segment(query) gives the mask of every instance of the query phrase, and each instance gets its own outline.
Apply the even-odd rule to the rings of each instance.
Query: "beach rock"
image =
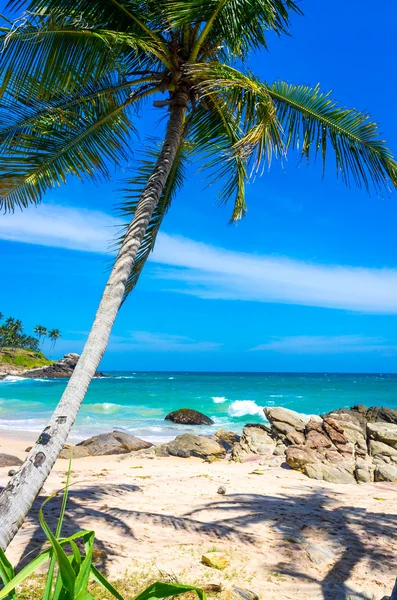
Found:
[[[382,442],[387,445],[397,448],[397,425],[383,422],[379,422],[375,423],[367,423],[367,431],[370,438],[371,439]]]
[[[70,458],[75,459],[83,458],[91,455],[88,450],[88,449],[83,446],[71,445],[65,445],[59,454],[59,458],[64,459],[70,460]]]
[[[266,407],[264,410],[266,417],[271,424],[277,429],[275,423],[288,425],[297,431],[304,432],[306,425],[310,419],[310,416],[301,414],[295,411],[286,408],[280,407]],[[280,425],[277,427],[280,428]]]
[[[222,600],[259,600],[259,596],[250,590],[249,589],[241,588],[236,586],[232,586],[232,587],[226,590],[222,596]]]
[[[361,421],[359,417],[359,413],[355,414],[350,411],[348,412],[333,412],[328,414],[326,418],[332,418],[334,422],[339,424],[343,432],[344,437],[357,448],[357,447],[362,451],[361,454],[367,454],[366,431],[366,422]]]
[[[397,481],[397,467],[392,465],[386,464],[378,464],[375,469],[374,478],[375,482],[393,482]]]
[[[353,468],[349,465],[345,467],[341,466],[336,466],[320,463],[313,463],[311,464],[306,464],[304,468],[305,474],[311,478],[318,480],[322,480],[330,483],[345,484],[356,483],[353,473]]]
[[[225,495],[226,493],[226,488],[224,486],[220,486],[217,491],[217,493],[221,495]]]
[[[284,444],[279,442],[277,444],[273,454],[276,456],[284,456],[287,446]]]
[[[11,477],[15,475],[17,471],[13,469],[12,469],[8,471],[7,475],[10,477]]]
[[[243,432],[240,441],[234,445],[232,452],[232,460],[239,462],[243,462],[254,455],[271,456],[276,448],[276,443],[269,435],[267,426],[259,424],[248,424],[243,428]]]
[[[77,444],[77,448],[83,448],[92,456],[119,454],[124,454],[151,447],[153,444],[150,443],[123,432],[115,431],[111,433],[97,435]]]
[[[327,548],[319,544],[313,543],[306,546],[306,552],[311,562],[315,564],[321,564],[330,563],[335,560],[335,553],[329,548]]]
[[[213,439],[209,437],[192,435],[193,434],[183,434],[176,437],[176,439],[164,445],[166,451],[169,455],[184,458],[195,457],[202,458],[206,460],[214,460],[225,457],[226,453],[224,447]]]
[[[80,357],[78,354],[72,353],[65,354],[63,358],[48,366],[31,369],[23,372],[23,377],[30,378],[70,378]],[[94,377],[105,377],[104,373],[96,372]]]
[[[178,424],[193,425],[211,425],[215,423],[208,417],[202,413],[198,411],[186,408],[183,408],[170,413],[165,417],[165,420],[169,420],[173,422]]]
[[[286,463],[293,469],[303,471],[306,465],[310,464],[315,463],[318,459],[315,453],[309,448],[302,446],[292,446],[285,449]]]
[[[234,432],[221,429],[216,432],[214,437],[216,441],[222,445],[225,449],[227,453],[231,452],[235,444],[240,441],[240,436]]]
[[[0,453],[0,467],[19,466],[23,464],[23,461],[17,457],[16,456],[3,453]]]
[[[397,456],[397,449],[389,445],[382,442],[371,439],[369,443],[369,447],[371,456],[386,456],[390,457]]]
[[[368,422],[387,422],[393,424],[397,424],[397,410],[386,407],[369,407],[365,413],[365,417]],[[352,410],[354,410],[359,407],[352,407]],[[359,408],[365,408],[364,406]]]
[[[222,570],[228,565],[229,559],[226,554],[219,552],[210,552],[202,555],[202,562],[206,565],[213,568],[217,569]]]

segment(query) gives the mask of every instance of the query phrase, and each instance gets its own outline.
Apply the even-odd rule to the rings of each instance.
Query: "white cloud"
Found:
[[[221,345],[214,342],[200,342],[184,336],[166,334],[162,334],[145,331],[132,331],[129,336],[112,336],[110,340],[109,350],[129,350],[157,352],[207,352],[217,350]]]
[[[394,354],[397,349],[397,345],[392,345],[381,338],[358,335],[334,336],[303,336],[294,336],[274,338],[268,342],[257,346],[251,350],[258,351],[270,351],[291,354],[333,354],[356,353],[379,352],[383,354]]]
[[[371,268],[335,265],[325,265],[270,256],[249,254],[223,249],[181,237],[161,233],[150,260],[162,266],[158,269],[156,275],[159,279],[168,280],[167,288],[173,291],[197,296],[206,299],[217,299],[285,303],[374,313],[397,314],[397,270],[389,268]],[[109,243],[114,236],[121,221],[102,212],[51,205],[44,205],[21,213],[0,216],[0,238],[22,242],[104,253],[108,251]]]

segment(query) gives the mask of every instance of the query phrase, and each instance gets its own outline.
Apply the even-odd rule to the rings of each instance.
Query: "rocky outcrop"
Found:
[[[231,459],[237,462],[242,462],[249,461],[254,455],[269,456],[273,455],[276,447],[276,442],[270,435],[270,429],[264,425],[258,424],[248,424],[243,428],[243,432],[240,441],[233,446]]]
[[[212,425],[214,422],[208,417],[202,413],[198,411],[186,408],[183,408],[170,413],[165,417],[165,420],[169,420],[173,422],[178,424],[191,425]]]
[[[226,456],[226,450],[222,445],[210,437],[202,436],[198,436],[190,434],[183,434],[176,437],[176,439],[168,443],[161,446],[161,452],[169,455],[183,458],[196,457],[201,458],[210,462]]]
[[[74,353],[67,354],[61,359],[48,366],[31,369],[23,372],[22,376],[28,378],[49,378],[53,379],[64,378],[69,378],[72,374],[80,356]],[[105,377],[102,373],[98,372],[94,375],[97,377]]]
[[[227,453],[231,453],[235,444],[237,444],[240,440],[240,436],[234,432],[221,429],[215,433],[214,438],[218,443],[222,445]]]
[[[271,425],[271,436],[285,447],[286,461],[291,468],[301,471],[310,477],[334,483],[365,483],[373,481],[397,481],[397,425],[393,422],[395,410],[384,408],[356,406],[349,409],[341,409],[320,416],[306,416],[287,409],[270,407],[265,409],[265,413]]]
[[[22,460],[15,456],[3,453],[0,453],[0,467],[19,466],[23,464]]]
[[[67,446],[61,451],[60,458],[70,458],[70,454],[72,453],[73,458],[81,458],[87,456],[98,456],[105,455],[124,454],[150,448],[154,445],[124,432],[114,431],[113,432],[94,436],[74,446]]]

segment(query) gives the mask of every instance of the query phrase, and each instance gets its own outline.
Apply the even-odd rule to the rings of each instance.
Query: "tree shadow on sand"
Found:
[[[254,527],[268,521],[281,535],[285,543],[295,533],[294,543],[289,543],[289,563],[280,562],[277,566],[279,573],[317,584],[321,589],[324,600],[346,600],[353,592],[346,583],[354,568],[365,558],[375,580],[379,570],[394,575],[397,571],[397,558],[391,550],[385,550],[385,543],[396,538],[397,532],[397,516],[378,512],[371,512],[359,507],[339,506],[326,490],[315,490],[308,495],[294,496],[285,495],[271,496],[252,494],[236,494],[227,496],[222,502],[211,503],[187,513],[190,518],[204,511],[216,510],[224,513],[224,517],[216,522],[225,526],[232,527],[237,523],[242,527]],[[305,532],[320,531],[325,535],[325,539],[338,549],[326,575],[322,580],[311,577],[300,567],[302,550],[310,546],[309,540],[305,542]]]
[[[149,523],[159,528],[170,528],[176,531],[187,531],[195,533],[201,541],[203,535],[255,547],[263,543],[261,525],[266,524],[277,532],[275,538],[280,550],[280,555],[286,557],[277,564],[277,571],[290,578],[313,584],[321,591],[324,600],[346,600],[353,593],[347,582],[355,567],[364,560],[376,579],[376,574],[381,572],[389,576],[397,571],[396,556],[384,547],[397,537],[397,517],[393,515],[368,511],[363,508],[350,506],[340,506],[334,492],[322,489],[299,495],[286,494],[274,496],[262,494],[229,494],[214,502],[205,503],[181,516],[129,509],[127,505],[133,505],[135,493],[141,490],[137,485],[116,485],[107,483],[102,485],[88,486],[70,490],[63,535],[71,534],[82,527],[87,519],[93,520],[100,527],[101,523],[106,523],[120,532],[120,536],[132,538],[139,544],[133,528],[140,523]],[[308,564],[307,546],[304,542],[290,543],[291,532],[295,532],[311,543],[311,534],[320,532],[327,547],[332,546],[335,551],[329,563],[322,566],[322,570],[329,569],[323,579],[310,576],[304,566]],[[44,499],[39,496],[29,516],[29,538],[20,567],[43,547],[46,539],[38,523],[38,510]],[[104,569],[115,554],[109,541],[97,537],[96,545],[100,568]],[[60,508],[61,494],[46,505],[45,515],[54,530]],[[341,492],[344,499],[347,492]]]

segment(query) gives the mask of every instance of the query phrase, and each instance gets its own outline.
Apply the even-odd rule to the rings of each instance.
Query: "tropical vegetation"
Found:
[[[365,113],[342,106],[319,88],[279,81],[262,81],[245,67],[250,53],[267,48],[269,36],[289,33],[291,15],[301,13],[300,5],[292,0],[66,0],[9,0],[9,11],[26,9],[18,19],[4,22],[0,60],[0,207],[7,212],[39,203],[47,191],[67,181],[70,175],[97,180],[110,179],[114,165],[129,169],[133,146],[138,146],[134,127],[149,100],[166,117],[163,141],[151,144],[134,175],[127,174],[121,210],[127,225],[120,235],[118,253],[83,352],[75,370],[46,431],[46,448],[38,440],[17,475],[18,487],[12,478],[0,497],[0,546],[5,548],[18,529],[61,450],[108,343],[109,336],[119,308],[137,282],[171,202],[185,181],[187,160],[205,170],[210,182],[219,185],[221,202],[232,202],[231,221],[241,219],[246,211],[245,185],[273,159],[281,159],[294,150],[309,163],[317,157],[324,167],[331,159],[336,175],[344,182],[379,191],[397,186],[397,165],[385,142],[380,138],[377,124]],[[35,466],[35,457],[40,454],[40,471]]]
[[[42,344],[43,340],[47,336],[47,332],[46,328],[37,325],[32,332],[38,336],[26,334],[21,320],[10,316],[5,319],[2,313],[0,313],[0,350],[9,349],[25,349],[37,351]],[[48,334],[52,347],[61,336],[59,329],[52,329]]]

